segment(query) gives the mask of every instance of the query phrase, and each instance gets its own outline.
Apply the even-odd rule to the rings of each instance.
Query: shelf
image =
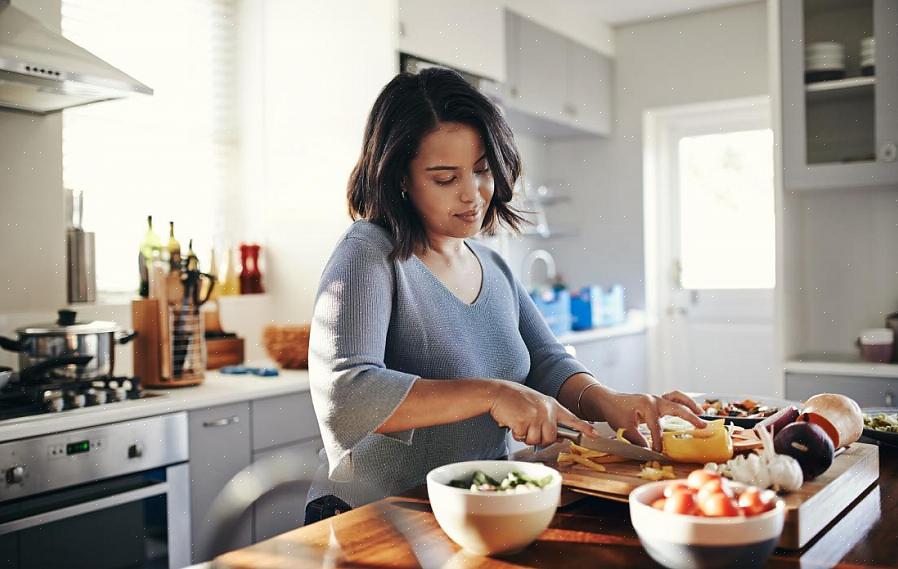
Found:
[[[859,377],[898,378],[898,364],[883,363],[872,363],[864,361],[853,355],[847,354],[809,354],[794,357],[785,363],[784,370],[789,373],[850,376]]]
[[[866,76],[862,77],[852,77],[843,79],[810,83],[805,85],[808,102],[821,102],[873,95],[876,82],[876,76]]]
[[[557,238],[576,237],[580,234],[574,230],[553,230],[549,229],[542,231],[535,229],[523,230],[520,237],[529,238],[537,238],[544,239]]]

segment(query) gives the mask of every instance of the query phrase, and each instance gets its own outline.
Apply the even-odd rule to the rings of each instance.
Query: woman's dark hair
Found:
[[[350,214],[353,219],[365,219],[383,226],[390,232],[395,244],[393,258],[406,259],[419,248],[428,244],[423,225],[410,202],[401,198],[401,185],[423,137],[443,122],[455,122],[467,125],[478,131],[484,143],[486,158],[494,178],[494,192],[481,228],[486,234],[493,234],[501,222],[516,232],[525,219],[509,205],[515,184],[521,172],[521,158],[515,145],[512,132],[498,108],[455,71],[431,67],[417,74],[401,72],[385,86],[376,100],[367,121],[361,155],[350,177],[347,194]]]

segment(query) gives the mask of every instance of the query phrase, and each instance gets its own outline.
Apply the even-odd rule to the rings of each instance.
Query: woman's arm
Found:
[[[560,422],[582,432],[593,434],[592,428],[553,399],[526,387],[509,381],[482,379],[435,380],[427,379],[418,379],[400,405],[374,432],[388,433],[456,422],[489,412],[500,426],[508,427],[516,438],[528,444],[549,444],[557,439],[556,425]]]
[[[661,451],[661,433],[660,418],[666,414],[680,417],[702,429],[706,423],[697,417],[702,411],[691,398],[679,391],[674,391],[659,397],[648,394],[621,393],[603,385],[587,374],[576,374],[568,379],[559,391],[558,399],[570,410],[591,421],[607,421],[612,427],[625,429],[624,436],[633,443],[647,446],[647,441],[637,428],[640,423],[646,423],[652,435],[652,445],[655,451]]]

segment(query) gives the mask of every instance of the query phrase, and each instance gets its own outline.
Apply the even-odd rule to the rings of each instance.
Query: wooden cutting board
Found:
[[[787,510],[784,530],[778,546],[788,549],[800,549],[832,522],[849,506],[879,479],[879,450],[877,446],[863,443],[855,443],[836,456],[831,467],[821,476],[804,484],[800,490],[782,496],[786,503]],[[636,487],[649,482],[638,477],[642,464],[634,461],[604,464],[607,472],[596,472],[579,465],[559,465],[551,459],[547,464],[559,470],[565,485],[584,493],[612,499],[625,497]],[[685,478],[693,470],[703,465],[673,464],[677,478]]]

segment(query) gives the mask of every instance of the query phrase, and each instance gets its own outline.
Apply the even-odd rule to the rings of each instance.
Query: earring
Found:
[[[403,201],[407,201],[407,192],[405,183],[403,182],[401,185],[401,198]]]

